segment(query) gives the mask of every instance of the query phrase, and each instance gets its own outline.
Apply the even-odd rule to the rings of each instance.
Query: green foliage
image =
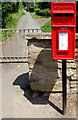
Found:
[[[1,30],[0,33],[0,45],[2,42],[3,34]]]
[[[44,9],[43,12],[44,16],[45,16],[49,17],[50,15],[50,9],[46,8],[48,9]]]
[[[30,12],[34,12],[34,8],[32,7],[30,8],[29,9]]]
[[[24,6],[22,2],[19,2],[19,5],[18,10],[20,10],[24,8]]]
[[[36,8],[39,8],[44,10],[45,9],[49,8],[50,10],[50,2],[37,2],[36,4]]]
[[[37,16],[42,16],[49,17],[50,15],[50,3],[48,2],[36,2],[34,6],[34,12],[35,12]]]
[[[41,10],[39,12],[40,15],[48,17],[50,16],[50,11],[47,7],[47,9]]]
[[[47,22],[41,27],[44,32],[51,32],[51,20],[50,20]]]
[[[7,2],[5,3],[6,2],[2,3],[2,12],[6,14],[8,14],[5,12],[9,12],[12,11],[12,5],[11,7],[10,3]]]
[[[5,2],[7,3],[2,3],[2,19],[3,17],[2,22],[2,28],[12,29],[16,28],[18,22],[20,17],[21,17],[21,16],[26,14],[26,10],[25,12],[23,4],[22,2],[15,2],[13,3],[9,2]],[[6,37],[8,40],[11,36],[12,37],[15,32],[13,31],[8,31],[7,33],[4,31],[0,31],[0,41],[4,42],[5,40],[6,42]],[[8,38],[7,37],[8,34]]]
[[[39,15],[40,8],[37,8],[35,9],[34,10],[37,15]]]
[[[35,8],[35,13],[40,16],[42,16],[49,17],[50,15],[50,9],[48,9],[48,8],[43,10],[39,8],[37,8],[36,10]]]
[[[23,4],[26,11],[34,12],[34,2],[24,2]]]
[[[18,11],[20,15],[25,15],[26,13],[25,9],[24,11],[24,6],[22,2],[19,2],[19,4]]]
[[[34,6],[34,9],[40,8],[39,3],[36,2]]]
[[[11,13],[15,13],[18,12],[18,6],[19,4],[15,2],[13,3],[7,2],[3,2],[2,5],[2,27],[5,28],[6,28],[6,25],[8,21],[8,17]]]
[[[8,40],[14,35],[15,31],[0,31],[0,44],[1,44],[7,40]]]
[[[24,7],[22,2],[13,2],[12,4],[11,2],[4,2],[2,3],[2,18],[4,18],[2,19],[2,26],[3,28],[7,28],[7,25],[9,27],[10,26],[10,29],[12,25],[12,29],[14,25],[14,29],[16,24],[14,24],[14,22],[18,22],[18,20],[23,15],[26,14],[26,11],[24,10]],[[8,25],[9,23],[10,25]],[[16,14],[16,15],[15,15]],[[12,22],[11,21],[12,21]],[[11,22],[11,23],[10,22]],[[13,24],[12,24],[13,23]]]
[[[35,19],[45,18],[45,16],[40,16],[35,13],[36,12],[31,12],[32,17]]]
[[[13,13],[9,15],[6,20],[7,20],[6,28],[8,29],[9,28],[14,28],[12,29],[16,28],[16,26],[19,20],[20,16],[20,14],[18,13]]]

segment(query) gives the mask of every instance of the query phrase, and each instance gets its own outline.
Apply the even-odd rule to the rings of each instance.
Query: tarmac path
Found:
[[[49,20],[50,20],[50,18],[46,18],[36,19],[32,18],[31,14],[28,12],[27,13],[27,14],[22,17],[19,22],[17,28],[21,28],[32,29],[40,29],[40,28],[43,24]]]

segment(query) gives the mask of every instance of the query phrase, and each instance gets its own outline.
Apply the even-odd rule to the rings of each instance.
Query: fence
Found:
[[[34,29],[36,30],[32,29],[0,29],[0,38],[3,43],[4,44],[0,45],[0,62],[26,62],[28,57],[28,55],[27,42],[28,42],[26,38],[25,39],[26,34],[31,33],[41,32],[41,30],[39,29]]]

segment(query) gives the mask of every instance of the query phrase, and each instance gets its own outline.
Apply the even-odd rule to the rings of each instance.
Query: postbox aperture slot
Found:
[[[66,16],[64,17],[73,16],[75,15],[72,13],[54,13],[53,16],[62,17]]]

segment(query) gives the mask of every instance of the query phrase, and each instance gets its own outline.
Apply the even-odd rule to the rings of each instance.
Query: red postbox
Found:
[[[73,60],[75,57],[75,39],[76,23],[76,3],[74,2],[52,2],[51,5],[51,13],[52,29],[52,58],[56,60]]]

